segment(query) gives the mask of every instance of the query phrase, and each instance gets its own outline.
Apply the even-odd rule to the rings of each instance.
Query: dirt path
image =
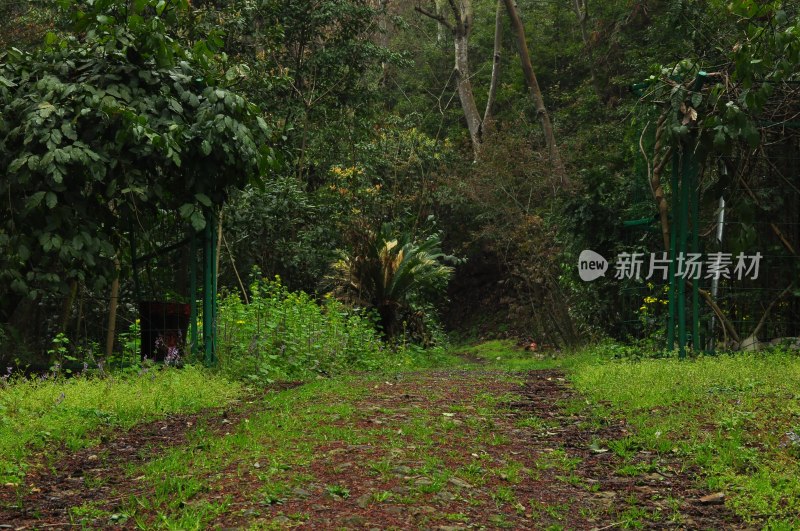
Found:
[[[157,498],[159,487],[148,482],[135,467],[171,447],[185,446],[199,423],[208,436],[223,437],[254,412],[245,405],[236,411],[212,411],[201,417],[176,417],[138,428],[94,448],[70,454],[30,476],[26,489],[0,490],[0,524],[14,529],[124,526],[160,527],[158,514],[180,515],[187,528],[186,510],[204,505],[218,508],[199,517],[197,527],[227,528],[378,529],[395,528],[457,529],[470,528],[560,529],[666,528],[691,529],[740,529],[746,527],[723,505],[698,501],[708,493],[695,490],[695,477],[676,458],[641,452],[626,443],[626,427],[623,421],[598,418],[569,387],[561,371],[544,371],[516,374],[480,369],[408,373],[390,381],[369,381],[369,394],[341,398],[342,412],[326,417],[325,440],[305,441],[311,449],[303,459],[279,460],[295,449],[273,445],[263,452],[262,464],[233,458],[211,475],[186,468],[204,486],[187,498]]]

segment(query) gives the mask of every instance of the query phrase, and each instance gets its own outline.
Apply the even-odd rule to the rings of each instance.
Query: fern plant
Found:
[[[337,296],[354,304],[375,308],[379,315],[379,322],[388,338],[392,338],[400,331],[403,317],[443,294],[454,268],[461,260],[442,251],[442,234],[437,232],[418,240],[409,232],[397,232],[392,224],[384,223],[377,232],[367,232],[362,244],[356,251],[349,253],[342,252],[340,259],[333,264],[335,291]]]

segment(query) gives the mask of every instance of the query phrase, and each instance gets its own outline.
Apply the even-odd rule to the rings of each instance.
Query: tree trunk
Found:
[[[660,117],[657,123],[655,135],[655,142],[652,169],[649,184],[651,188],[659,215],[664,250],[669,252],[670,246],[670,234],[669,207],[666,196],[661,177],[672,152],[671,148],[663,149],[663,131],[667,116],[666,111]],[[647,158],[640,138],[640,148],[650,173],[650,163],[645,159]],[[647,127],[646,127],[641,136],[643,137]]]
[[[499,77],[501,54],[502,24],[502,1],[498,0],[496,10],[492,73],[485,111],[482,123],[482,136],[487,133],[492,129],[493,117],[493,108],[496,97],[497,89],[499,81]]]
[[[586,28],[586,23],[588,16],[588,12],[586,4],[586,0],[574,0],[574,9],[577,17],[583,43],[585,47],[588,46],[588,36]]]
[[[111,285],[111,289],[108,314],[108,322],[105,353],[106,358],[110,357],[113,353],[116,330],[116,320],[119,295],[120,283],[119,277],[120,273],[120,264],[118,256],[114,257],[114,265],[116,273]]]
[[[455,48],[455,71],[459,97],[469,131],[475,158],[479,158],[481,143],[481,118],[475,101],[470,77],[471,73],[469,65],[468,54],[468,36],[462,32],[454,36]]]
[[[60,332],[65,333],[67,332],[67,328],[69,324],[69,319],[72,313],[72,308],[73,308],[77,292],[78,285],[76,280],[72,280],[70,283],[70,289],[68,294],[64,301],[64,305],[62,311],[60,326]]]
[[[471,0],[460,0],[457,6],[456,0],[447,0],[454,19],[452,23],[440,12],[441,4],[437,3],[437,12],[432,13],[416,5],[415,10],[432,19],[452,32],[454,40],[455,56],[454,72],[457,83],[457,90],[468,128],[475,158],[479,158],[482,143],[481,132],[482,120],[475,101],[471,80],[468,51],[468,42],[472,27],[473,13]]]
[[[554,135],[552,124],[544,103],[542,94],[530,59],[524,27],[519,16],[514,0],[504,0],[507,12],[511,21],[511,25],[516,37],[522,69],[529,87],[530,93],[534,102],[536,113],[544,134],[549,154],[552,174],[560,183],[562,187],[569,188],[571,184],[567,176]]]

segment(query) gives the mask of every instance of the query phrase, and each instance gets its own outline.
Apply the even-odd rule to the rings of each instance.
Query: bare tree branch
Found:
[[[441,24],[447,28],[452,32],[453,31],[453,27],[447,19],[441,15],[430,12],[423,8],[419,6],[414,6],[414,10],[436,21]]]
[[[782,299],[790,293],[794,285],[794,282],[792,282],[771,302],[764,312],[759,322],[751,335],[752,337],[756,338],[766,323],[769,316],[774,306]]]

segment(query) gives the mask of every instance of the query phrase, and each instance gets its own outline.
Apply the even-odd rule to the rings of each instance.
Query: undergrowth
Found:
[[[388,345],[381,340],[374,315],[363,310],[349,308],[329,296],[319,303],[304,292],[291,292],[277,280],[257,280],[251,284],[248,303],[244,303],[238,294],[229,294],[221,300],[218,313],[218,354],[222,371],[227,375],[248,381],[269,383],[280,380],[302,380],[354,371],[388,370],[432,365],[445,356],[443,347],[423,348],[401,340],[397,345]]]

